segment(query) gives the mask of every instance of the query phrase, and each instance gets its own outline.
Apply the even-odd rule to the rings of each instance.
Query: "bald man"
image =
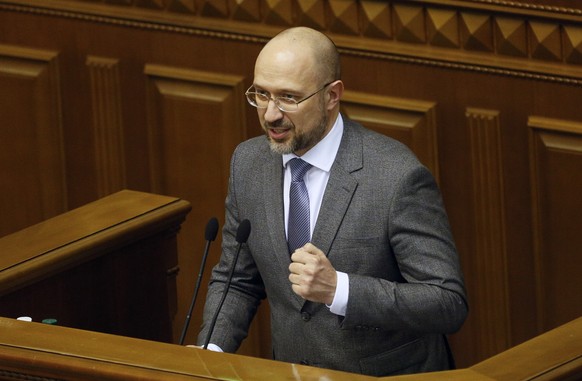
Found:
[[[247,218],[253,227],[247,242],[243,245],[233,276],[232,283],[210,338],[211,349],[235,353],[244,339],[261,300],[267,298],[270,305],[273,359],[376,376],[445,370],[453,366],[445,335],[459,330],[466,317],[467,307],[463,280],[455,247],[439,191],[431,174],[404,145],[349,120],[340,113],[340,101],[344,88],[337,49],[328,36],[308,28],[300,27],[283,31],[266,44],[256,60],[253,85],[246,92],[247,101],[256,108],[265,135],[241,143],[232,155],[221,259],[212,271],[198,344],[202,346],[208,334],[209,325],[219,304],[232,261],[237,251],[236,232],[240,222]],[[307,165],[303,181],[308,199],[306,223],[300,225],[306,236],[296,248],[296,211],[290,193],[298,180],[292,179],[291,168],[299,159]]]

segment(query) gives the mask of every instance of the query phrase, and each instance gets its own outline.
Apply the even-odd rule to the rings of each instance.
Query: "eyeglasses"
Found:
[[[298,110],[298,105],[312,97],[334,82],[329,82],[313,93],[299,100],[297,100],[289,96],[278,96],[273,98],[269,93],[252,91],[254,85],[250,87],[245,93],[248,102],[253,106],[257,108],[263,109],[268,107],[268,103],[272,100],[279,110],[283,112],[294,112]]]

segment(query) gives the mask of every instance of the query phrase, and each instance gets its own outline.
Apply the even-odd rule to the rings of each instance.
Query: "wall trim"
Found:
[[[577,86],[582,85],[582,41],[575,40],[582,34],[582,10],[557,8],[548,6],[523,4],[509,1],[479,0],[458,1],[452,0],[410,0],[406,2],[393,0],[380,7],[391,16],[384,17],[385,22],[391,23],[388,34],[381,38],[366,37],[361,30],[355,34],[354,28],[329,26],[323,30],[333,38],[342,54],[446,69],[466,71]],[[239,21],[231,18],[210,17],[193,14],[184,14],[127,6],[59,0],[20,0],[0,1],[0,10],[76,20],[150,30],[251,43],[262,44],[284,27],[260,22]],[[438,29],[428,15],[436,10],[448,12],[455,23],[471,23],[467,19],[475,15],[485,19],[486,35],[475,35],[470,37],[483,42],[482,51],[470,50],[459,41],[456,33]],[[405,26],[398,12],[416,12],[421,20]],[[512,22],[527,35],[519,40],[511,35],[507,22]],[[431,40],[429,35],[414,36],[425,31],[429,23],[439,37]],[[549,37],[544,34],[548,27],[556,30]],[[408,41],[410,35],[427,41]],[[342,14],[333,14],[329,17],[342,18]],[[508,40],[500,42],[499,34]],[[354,0],[354,4],[364,3]],[[569,50],[566,54],[566,44]]]

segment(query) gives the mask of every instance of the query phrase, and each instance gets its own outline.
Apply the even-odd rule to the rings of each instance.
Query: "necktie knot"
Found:
[[[291,170],[292,182],[299,182],[303,181],[304,176],[307,171],[312,167],[312,165],[299,158],[294,158],[289,161],[289,163]]]

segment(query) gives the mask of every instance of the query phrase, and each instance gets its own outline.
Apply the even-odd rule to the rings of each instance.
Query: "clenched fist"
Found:
[[[337,282],[337,276],[336,271],[324,253],[319,249],[310,243],[308,243],[295,251],[291,257],[292,262],[289,267],[290,274],[288,279],[292,284],[292,288],[295,293],[307,300],[315,302],[324,303],[330,305],[333,301],[335,294]]]

